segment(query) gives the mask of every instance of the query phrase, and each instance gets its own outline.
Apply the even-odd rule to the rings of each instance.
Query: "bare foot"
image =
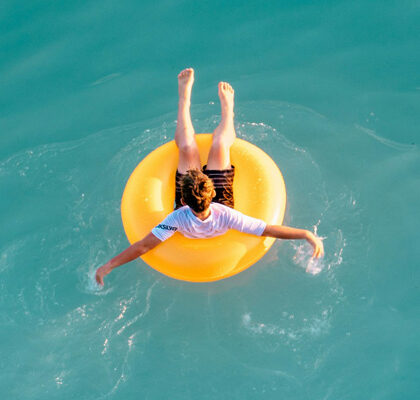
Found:
[[[218,86],[218,92],[221,104],[221,110],[222,118],[233,117],[234,101],[234,91],[232,87],[229,83],[224,82],[220,82]]]
[[[180,100],[185,100],[189,101],[191,97],[191,91],[194,80],[194,70],[191,68],[187,68],[185,69],[179,73],[178,78],[179,92],[179,96]]]

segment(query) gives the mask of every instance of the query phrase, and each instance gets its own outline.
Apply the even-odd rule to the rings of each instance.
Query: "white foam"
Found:
[[[364,132],[377,141],[386,146],[397,150],[403,151],[412,150],[416,148],[416,145],[412,144],[405,144],[401,143],[388,139],[384,138],[380,136],[373,130],[362,126],[357,124],[354,124],[355,127],[360,130]]]

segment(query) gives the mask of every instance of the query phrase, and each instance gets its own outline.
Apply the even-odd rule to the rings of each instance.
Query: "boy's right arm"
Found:
[[[262,235],[276,238],[281,239],[304,239],[310,243],[313,248],[313,253],[312,257],[318,258],[324,256],[324,248],[321,239],[316,236],[311,232],[307,230],[299,229],[285,226],[273,225],[267,225]]]
[[[103,278],[108,274],[114,269],[139,257],[155,247],[162,242],[154,234],[150,233],[141,240],[133,244],[121,253],[96,270],[96,279],[97,283],[103,286],[104,285]]]

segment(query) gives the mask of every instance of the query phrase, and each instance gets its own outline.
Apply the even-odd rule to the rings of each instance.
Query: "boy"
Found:
[[[234,167],[230,162],[230,148],[236,137],[234,126],[234,91],[228,83],[219,82],[218,89],[221,106],[221,122],[213,133],[212,144],[209,152],[207,164],[201,172],[201,165],[190,114],[191,91],[194,80],[194,72],[192,68],[187,68],[178,75],[179,93],[179,103],[177,125],[175,133],[175,141],[179,150],[179,160],[176,175],[176,184],[175,211],[170,214],[145,237],[131,246],[96,270],[96,280],[100,285],[104,285],[103,278],[115,268],[139,257],[169,238],[177,231],[190,238],[207,238],[223,234],[229,229],[233,229],[260,236],[268,236],[281,239],[305,239],[313,246],[313,257],[321,257],[324,253],[322,241],[310,231],[283,226],[267,225],[264,221],[247,216],[233,209],[234,204],[233,189]]]

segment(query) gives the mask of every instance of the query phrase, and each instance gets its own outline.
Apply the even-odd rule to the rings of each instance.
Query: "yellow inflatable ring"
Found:
[[[164,274],[177,279],[196,282],[214,281],[229,277],[242,271],[256,262],[269,250],[275,239],[264,237],[258,237],[231,230],[227,234],[208,239],[188,239],[177,232],[172,237],[144,255],[142,259],[149,265]],[[178,152],[175,142],[171,141],[156,149],[140,162],[131,175],[126,185],[122,198],[121,211],[124,228],[129,242],[133,243],[143,238],[173,210],[175,194],[175,176],[178,160]],[[246,214],[263,220],[269,224],[282,224],[286,203],[286,191],[282,174],[272,159],[263,151],[254,145],[244,140],[236,139],[231,149],[231,160],[235,168],[234,188],[235,208]],[[211,134],[198,134],[197,139],[202,165],[206,162],[211,143]]]

